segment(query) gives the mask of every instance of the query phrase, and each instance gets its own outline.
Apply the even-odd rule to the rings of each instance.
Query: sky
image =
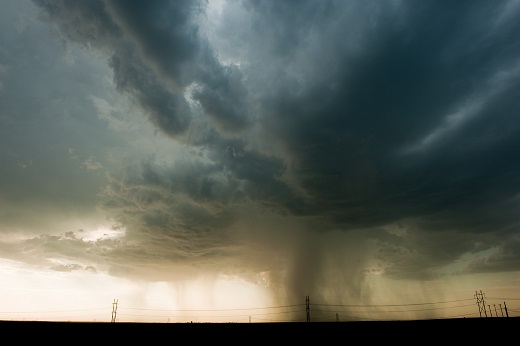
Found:
[[[308,306],[313,320],[373,320],[500,316],[507,306],[509,316],[520,315],[520,38],[520,0],[409,1],[405,0],[182,0],[168,1],[88,0],[0,0],[0,313],[1,320],[172,322],[222,322],[306,321]]]

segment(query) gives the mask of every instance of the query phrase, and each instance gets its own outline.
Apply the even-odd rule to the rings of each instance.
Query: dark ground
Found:
[[[500,343],[517,344],[520,331],[520,317],[496,317],[492,318],[473,318],[406,321],[353,322],[249,323],[141,323],[73,322],[40,322],[0,321],[0,334],[3,340],[11,344],[19,343],[23,344],[46,343],[74,345],[79,344],[107,344],[120,345],[129,343],[151,345],[162,344],[166,345],[207,344],[271,344],[275,345],[289,343],[340,345],[339,344],[365,344],[395,343],[415,345],[432,344],[450,344],[461,343],[465,345],[475,342],[492,346]]]

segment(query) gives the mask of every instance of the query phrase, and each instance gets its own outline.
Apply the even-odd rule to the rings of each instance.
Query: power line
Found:
[[[313,306],[332,306],[353,307],[390,307],[411,306],[427,305],[442,304],[467,301],[474,299],[462,299],[460,300],[445,301],[437,302],[416,303],[402,304],[378,304],[364,305],[342,304],[327,304],[313,303]]]
[[[323,320],[327,318],[331,320],[358,319],[362,320],[371,318],[363,317],[354,315],[362,315],[401,313],[413,313],[425,311],[461,309],[472,306],[474,304],[457,304],[450,306],[442,306],[449,303],[458,303],[476,299],[479,306],[481,317],[485,315],[493,317],[498,316],[508,317],[512,313],[514,317],[520,311],[516,306],[508,307],[505,300],[520,300],[516,298],[491,298],[487,300],[503,299],[503,302],[488,302],[484,300],[485,294],[476,292],[474,299],[464,299],[419,303],[397,304],[327,304],[313,303],[311,306],[310,297],[306,295],[305,311],[302,304],[297,304],[273,306],[224,309],[159,309],[128,307],[121,306],[115,298],[112,304],[112,322],[116,322],[122,316],[126,319],[138,318],[151,319],[173,318],[180,319],[191,317],[214,319],[239,319],[270,320],[266,318],[261,318],[271,316],[280,323],[283,315],[289,315],[293,318],[306,315],[304,321],[310,322],[311,308],[313,311],[313,320]],[[0,312],[0,316],[4,314],[34,314],[67,313],[93,311],[105,311],[108,309],[93,308],[89,309],[79,309],[47,311],[32,311],[18,312],[12,311]],[[54,320],[77,320],[78,317],[68,316],[70,317],[53,317]],[[461,316],[468,317],[475,315],[472,311],[447,318],[452,318]],[[132,310],[137,311],[147,311],[152,313],[138,314],[126,313]],[[88,321],[92,318],[85,316],[81,317]],[[182,315],[191,312],[191,316]],[[167,312],[157,314],[153,312]],[[393,307],[398,309],[385,309]],[[409,307],[424,307],[422,308],[413,308]],[[435,304],[439,306],[430,306]],[[241,311],[245,313],[236,313]]]
[[[31,314],[50,313],[63,313],[74,312],[93,311],[97,310],[100,311],[104,311],[107,309],[105,308],[92,308],[90,309],[81,309],[61,310],[56,310],[36,311],[0,311],[0,314]]]
[[[461,305],[446,307],[429,308],[421,309],[411,309],[391,310],[370,310],[371,313],[380,312],[410,312],[427,311],[440,310],[457,308],[473,306],[473,304],[464,304],[466,305]],[[323,310],[317,309],[319,310],[314,310],[312,311],[324,312],[337,311],[335,310]],[[355,312],[363,312],[361,311],[352,311]],[[344,312],[349,310],[343,310]],[[366,309],[365,312],[367,311]]]
[[[271,309],[284,308],[302,306],[305,304],[293,304],[295,305],[291,305],[273,306],[267,307],[245,308],[223,309],[162,309],[140,308],[125,308],[123,309],[132,310],[147,310],[159,311],[182,312],[203,312],[226,311],[246,311],[250,310]]]
[[[238,317],[257,316],[276,315],[301,312],[304,310],[293,310],[291,311],[274,312],[266,313],[251,314],[235,315],[203,315],[203,317],[209,317],[213,318],[220,317]],[[133,314],[119,313],[119,316],[134,316],[139,317],[137,316],[146,317],[168,317],[172,315],[157,315],[137,314]],[[183,315],[179,317],[181,317],[185,318],[192,317],[196,317],[196,315]]]

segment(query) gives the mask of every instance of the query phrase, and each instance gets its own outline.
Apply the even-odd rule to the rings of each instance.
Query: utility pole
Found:
[[[504,308],[506,313],[506,317],[509,317],[507,307],[505,301],[504,304]]]
[[[116,299],[115,298],[112,304],[113,306],[112,314],[112,318],[111,322],[114,323],[116,320],[117,308],[118,300]]]
[[[481,290],[479,294],[476,290],[475,296],[479,310],[480,317],[482,317],[482,313],[483,311],[486,317],[487,317],[487,313],[485,307],[485,303],[484,296],[486,295],[484,295]]]
[[[306,296],[306,310],[307,322],[310,322],[310,300],[309,296]]]

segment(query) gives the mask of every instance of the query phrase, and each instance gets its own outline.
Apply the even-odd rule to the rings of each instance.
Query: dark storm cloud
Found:
[[[201,84],[197,85],[192,94],[193,98],[202,106],[208,116],[215,121],[220,131],[225,135],[239,133],[243,130],[251,123],[248,113],[247,103],[246,101],[248,96],[246,88],[243,84],[243,79],[240,70],[235,66],[231,65],[220,69],[217,74],[211,77],[207,84]]]
[[[65,38],[89,47],[101,49],[106,54],[114,73],[114,80],[118,88],[138,101],[153,122],[164,132],[173,136],[179,136],[188,128],[192,115],[185,96],[185,88],[193,84],[197,89],[193,97],[224,132],[231,132],[240,130],[247,124],[243,98],[245,94],[242,86],[240,72],[232,67],[223,66],[216,60],[204,39],[198,35],[197,28],[191,20],[200,10],[201,6],[198,2],[190,1],[180,2],[176,1],[147,4],[141,2],[91,1],[84,3],[76,3],[69,1],[52,2],[44,1],[33,1],[44,10],[47,17],[59,25],[59,30]]]
[[[299,186],[306,197],[308,214],[323,217],[326,222],[322,227],[349,229],[368,228],[400,222],[413,226],[411,232],[437,232],[428,243],[404,236],[396,249],[405,252],[399,257],[380,255],[398,268],[399,274],[389,268],[387,275],[420,277],[428,274],[424,268],[440,268],[467,251],[476,252],[472,245],[481,239],[476,233],[494,233],[497,238],[487,236],[485,244],[490,248],[501,242],[500,238],[513,239],[518,231],[518,220],[515,211],[518,207],[519,127],[515,117],[520,108],[514,97],[519,91],[518,59],[520,52],[515,36],[520,30],[516,22],[499,20],[507,7],[505,1],[498,4],[460,2],[452,5],[424,2],[417,4],[401,2],[397,10],[385,12],[369,11],[376,30],[367,29],[363,36],[362,49],[358,51],[336,49],[329,52],[340,55],[329,68],[337,73],[324,81],[318,77],[295,93],[293,88],[278,88],[261,100],[266,115],[262,120],[267,135],[289,151],[288,167],[294,185]],[[331,36],[320,36],[324,41],[331,40],[341,46],[342,30]],[[457,247],[442,257],[437,251],[456,241]],[[278,13],[265,22],[276,21],[275,27],[283,26]],[[292,84],[292,77],[278,77],[286,87]],[[340,28],[356,29],[346,22]],[[332,14],[331,22],[343,21]],[[292,32],[299,31],[288,26],[283,29]],[[371,230],[372,236],[379,237],[377,232]]]
[[[203,1],[170,1],[147,4],[140,2],[110,1],[106,3],[109,11],[137,47],[138,52],[146,63],[154,69],[162,83],[167,84],[184,97],[185,88],[190,86],[194,88],[191,96],[224,133],[231,133],[243,129],[247,124],[248,117],[244,101],[247,96],[240,71],[232,65],[224,66],[219,63],[204,37],[198,33],[198,27],[192,20],[204,10]],[[145,99],[153,106],[164,97],[151,91]],[[168,133],[172,133],[170,126],[162,121],[157,124],[163,129],[169,129]],[[139,90],[143,91],[150,88],[139,86]],[[186,108],[181,114],[190,114]],[[178,128],[185,129],[187,124]],[[121,57],[128,54],[117,54]],[[169,114],[164,111],[159,114]]]
[[[43,9],[46,18],[58,24],[59,32],[67,39],[85,46],[100,49],[109,61],[114,73],[114,80],[118,88],[134,97],[149,114],[151,120],[167,133],[171,135],[176,135],[183,132],[189,122],[189,117],[180,96],[168,90],[158,77],[151,72],[150,68],[144,65],[135,49],[135,45],[125,40],[124,34],[107,10],[105,4],[101,1],[94,1],[75,3],[67,0],[58,2],[50,1],[35,1],[33,2]]]
[[[500,93],[486,101],[487,94],[494,94],[497,87],[490,82],[499,73],[516,73],[514,64],[520,52],[511,35],[519,30],[518,26],[508,27],[485,38],[485,29],[496,16],[501,7],[483,4],[471,7],[463,2],[450,6],[426,2],[414,5],[402,2],[404,19],[394,22],[383,13],[375,19],[379,28],[375,35],[366,37],[363,51],[343,65],[333,66],[339,73],[325,84],[309,85],[301,95],[278,94],[264,101],[263,108],[271,117],[265,117],[266,127],[273,131],[290,152],[295,168],[294,176],[313,200],[313,210],[327,214],[349,227],[385,223],[404,217],[423,216],[470,204],[477,207],[473,216],[482,219],[493,213],[495,203],[516,196],[519,182],[514,173],[519,168],[514,157],[518,155],[518,127],[513,118],[518,109],[514,96],[518,91],[518,78],[515,74]],[[475,95],[486,102],[467,123],[433,148],[419,153],[399,156],[399,152],[425,137],[465,102],[471,102]],[[470,52],[460,45],[463,38],[469,39]],[[490,140],[490,128],[496,137]],[[447,224],[456,220],[445,218]]]
[[[464,1],[453,2],[303,1],[231,2],[223,7],[238,6],[250,22],[234,18],[217,27],[215,41],[202,35],[197,24],[203,2],[150,2],[106,1],[107,6],[69,2],[60,3],[60,17],[47,3],[37,1],[74,41],[88,42],[110,52],[116,87],[136,98],[157,126],[172,136],[200,129],[192,127],[199,109],[216,129],[207,130],[190,144],[203,153],[196,161],[171,166],[145,165],[127,180],[117,176],[107,190],[105,207],[112,210],[138,234],[145,234],[154,247],[165,241],[174,256],[233,254],[228,232],[242,216],[236,204],[251,203],[283,215],[303,218],[306,225],[319,231],[344,230],[367,230],[366,234],[379,241],[379,259],[389,262],[387,275],[425,277],[466,253],[482,251],[477,245],[482,240],[488,249],[499,247],[497,255],[506,270],[516,267],[516,251],[502,248],[503,240],[514,237],[518,230],[517,208],[520,189],[520,124],[516,116],[520,110],[516,95],[520,92],[520,58],[518,10],[508,2]],[[225,65],[218,59],[226,42],[233,48],[226,57],[241,63]],[[389,236],[386,227],[402,223],[406,233]],[[449,247],[444,253],[432,250]],[[311,246],[302,241],[302,250]]]
[[[109,1],[104,2],[109,12],[125,33],[132,38],[144,58],[150,60],[159,69],[159,73],[172,76],[176,82],[183,86],[184,67],[189,67],[190,61],[196,57],[200,48],[199,38],[197,34],[197,27],[191,23],[191,18],[200,6],[199,1],[163,1],[148,3],[140,1]]]
[[[144,66],[139,59],[134,56],[134,52],[123,48],[123,52],[119,50],[111,57],[109,65],[114,70],[114,80],[118,89],[129,94],[138,101],[144,111],[148,112],[151,121],[165,132],[171,135],[175,135],[184,131],[189,124],[190,120],[189,107],[185,99],[181,95],[169,92],[151,71]]]

